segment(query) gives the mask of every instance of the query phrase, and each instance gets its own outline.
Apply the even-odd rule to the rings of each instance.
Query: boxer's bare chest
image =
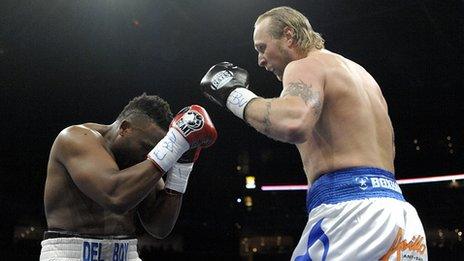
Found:
[[[53,173],[62,178],[52,179],[53,184],[48,184],[53,186],[53,196],[46,198],[46,204],[50,207],[46,208],[47,221],[50,228],[57,228],[84,234],[109,235],[116,235],[131,234],[135,232],[134,217],[134,211],[130,211],[124,214],[117,214],[105,209],[83,193],[73,182],[67,175],[66,171],[62,169],[61,173]]]

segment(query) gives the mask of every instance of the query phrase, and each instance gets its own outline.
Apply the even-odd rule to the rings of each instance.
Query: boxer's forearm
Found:
[[[288,97],[284,98],[279,98],[269,99],[257,98],[250,101],[245,110],[245,120],[258,131],[273,139],[289,143],[300,143],[305,142],[312,126],[308,108],[301,99],[294,97]]]
[[[124,213],[132,209],[136,206],[150,193],[161,178],[163,174],[158,168],[154,166],[152,162],[147,160],[143,162],[123,170],[118,173],[112,175],[111,182],[112,186],[104,186],[110,189],[106,191],[107,205],[108,208],[116,213]]]
[[[181,207],[183,194],[167,189],[157,192],[153,191],[139,206],[137,212],[144,229],[151,235],[156,238],[161,239],[167,237],[171,232],[175,225],[179,215]]]

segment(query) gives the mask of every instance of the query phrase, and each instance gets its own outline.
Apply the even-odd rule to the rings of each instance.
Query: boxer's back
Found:
[[[359,65],[339,55],[323,50],[312,53],[302,62],[315,63],[324,71],[321,75],[325,75],[324,96],[324,102],[321,115],[309,140],[298,146],[309,182],[311,182],[320,175],[325,172],[348,167],[359,166],[370,166],[385,169],[394,173],[393,161],[394,157],[393,130],[392,125],[388,115],[387,106],[378,85],[371,75]]]
[[[79,190],[79,189],[74,183],[70,175],[65,167],[65,163],[61,159],[60,154],[66,153],[67,147],[63,145],[63,137],[58,136],[53,145],[50,154],[48,165],[44,196],[45,211],[48,227],[51,229],[60,229],[83,234],[100,235],[107,235],[128,234],[133,233],[135,228],[133,222],[133,212],[129,212],[122,215],[115,214],[103,208]],[[74,137],[69,137],[80,131],[78,128],[86,129],[83,125],[69,127],[74,129],[74,131],[65,130],[58,135],[68,135],[67,139]],[[101,135],[95,131],[91,131],[95,136],[95,142],[100,142]]]

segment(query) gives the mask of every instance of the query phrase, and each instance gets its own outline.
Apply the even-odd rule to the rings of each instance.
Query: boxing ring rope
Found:
[[[464,174],[454,174],[456,175],[451,175],[437,176],[429,177],[415,178],[401,179],[397,180],[398,185],[417,184],[428,183],[432,182],[453,181],[460,180],[464,179]],[[307,190],[307,185],[265,185],[261,186],[261,191],[286,191],[303,190]]]

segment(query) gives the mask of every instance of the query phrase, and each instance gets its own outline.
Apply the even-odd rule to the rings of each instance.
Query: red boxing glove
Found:
[[[196,122],[196,119],[202,119],[195,114],[195,110],[201,111],[199,115],[206,115],[206,122],[209,127],[207,128],[210,132],[211,135],[205,135],[203,141],[198,141],[201,145],[193,149],[191,149],[184,153],[178,161],[180,163],[192,163],[196,161],[199,157],[202,148],[205,148],[210,146],[214,143],[217,138],[217,133],[214,126],[205,109],[198,105],[193,105],[184,108],[177,114],[169,126],[172,127],[174,123],[178,127],[180,131],[190,129],[195,130],[197,125],[202,124]],[[193,110],[189,112],[190,108]]]
[[[200,147],[201,148],[205,148],[211,146],[216,141],[217,137],[217,132],[208,114],[204,108],[198,105],[191,105],[180,110],[178,114],[174,117],[170,124],[170,128],[176,128],[185,138],[189,144],[191,149]]]
[[[208,114],[204,108],[198,105],[191,105],[181,110],[174,118],[171,122],[168,132],[164,138],[150,152],[147,157],[151,160],[165,172],[169,170],[181,157],[186,152],[190,149],[197,149],[209,147],[217,140],[217,132]],[[198,152],[194,153],[193,160],[195,160],[195,156],[198,157],[199,149]]]

